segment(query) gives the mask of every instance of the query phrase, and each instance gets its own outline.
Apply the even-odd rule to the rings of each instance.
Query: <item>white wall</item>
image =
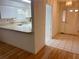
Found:
[[[40,52],[40,48],[41,50],[45,45],[45,23],[46,17],[45,19],[46,15],[46,0],[34,0],[34,2],[32,6],[34,6],[34,10],[33,8],[34,12],[33,16],[34,14],[33,18],[34,16],[33,26],[34,30],[34,34],[35,46],[35,52],[36,54],[39,50]]]
[[[54,0],[53,5],[53,11],[52,16],[53,16],[52,20],[53,18],[52,23],[52,29],[53,27],[52,35],[53,37],[57,34],[59,33],[59,24],[60,18],[59,15],[60,15],[59,11],[60,13],[59,9],[59,5],[58,0]]]
[[[0,3],[0,7],[1,17],[4,18],[12,18],[25,19],[27,17],[31,17],[31,4],[24,3],[22,2],[18,2],[7,0],[1,0]],[[20,10],[21,10],[23,11],[19,11]],[[20,12],[20,14],[18,13]]]
[[[6,6],[0,6],[1,18],[16,18],[17,14],[18,16],[17,12],[18,8]]]

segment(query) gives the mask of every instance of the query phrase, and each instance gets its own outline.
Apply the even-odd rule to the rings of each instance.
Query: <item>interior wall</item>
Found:
[[[31,4],[20,2],[8,0],[1,0],[0,3],[0,8],[1,18],[11,18],[24,19],[27,17],[31,17]]]
[[[49,5],[53,5],[54,1],[55,0],[47,0],[47,1]]]
[[[60,32],[60,4],[58,0],[47,0],[48,4],[51,5],[52,9],[53,7],[52,12],[52,22],[51,20],[52,24],[52,37],[56,37],[54,36]]]
[[[52,15],[53,13],[52,18],[53,16],[52,21],[53,19],[52,23],[53,21],[52,25],[53,23],[52,28],[53,30],[52,33],[53,31],[52,35],[53,37],[57,34],[59,33],[59,26],[60,16],[59,18],[60,14],[59,11],[60,13],[59,9],[60,11],[59,6],[59,2],[56,0],[54,0],[53,5],[53,11]]]
[[[79,33],[79,13],[78,11],[77,20],[77,30]]]
[[[33,13],[34,19],[33,24],[34,32],[35,46],[35,53],[38,53],[36,52],[41,51],[39,50],[45,46],[45,27],[46,13],[46,0],[34,0],[33,5],[31,5],[35,7],[33,8],[34,12],[34,15]]]
[[[71,5],[73,6],[67,6],[66,7],[65,2],[60,2],[60,32],[64,32],[64,27],[65,23],[62,22],[62,18],[63,10],[67,10],[74,9],[72,10],[78,9],[79,11],[79,2],[76,2],[76,1]],[[75,15],[77,16],[76,19],[77,19],[76,28],[78,32],[78,27],[79,29],[78,24],[79,24],[78,21],[79,17],[78,16],[79,14]],[[75,18],[73,17],[72,17],[73,19]]]

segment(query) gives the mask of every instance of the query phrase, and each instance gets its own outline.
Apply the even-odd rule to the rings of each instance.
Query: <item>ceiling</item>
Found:
[[[69,0],[57,0],[61,2],[69,1]],[[70,0],[72,1],[79,1],[79,0]]]
[[[28,2],[24,2],[21,0],[10,0],[13,1],[24,3],[26,3]],[[32,0],[28,0],[30,1]]]

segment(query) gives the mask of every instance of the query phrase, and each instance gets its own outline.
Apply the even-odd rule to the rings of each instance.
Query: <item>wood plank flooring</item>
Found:
[[[44,47],[37,55],[34,55],[26,51],[23,51],[23,50],[10,45],[2,42],[0,42],[0,59],[79,59],[79,54],[69,52],[62,49],[59,49],[48,46]],[[61,45],[61,44],[60,43],[60,45]]]
[[[79,45],[78,47],[79,43],[79,37],[78,36],[66,35],[58,34],[60,35],[57,35],[55,39],[52,39],[48,40],[47,45],[47,46],[42,49],[37,55],[34,55],[28,52],[23,50],[10,45],[2,42],[0,42],[0,59],[79,59]]]
[[[60,49],[73,53],[79,54],[79,36],[70,35],[64,34],[60,34],[56,35],[57,36],[53,39],[47,39],[48,41],[47,40],[46,45],[56,48]]]

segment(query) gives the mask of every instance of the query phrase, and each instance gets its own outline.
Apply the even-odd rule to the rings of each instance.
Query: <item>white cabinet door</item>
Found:
[[[66,21],[64,25],[65,26],[64,29],[64,33],[71,34],[77,34],[77,24],[76,26],[77,20],[77,13],[75,12],[71,12],[67,11],[66,14]]]

